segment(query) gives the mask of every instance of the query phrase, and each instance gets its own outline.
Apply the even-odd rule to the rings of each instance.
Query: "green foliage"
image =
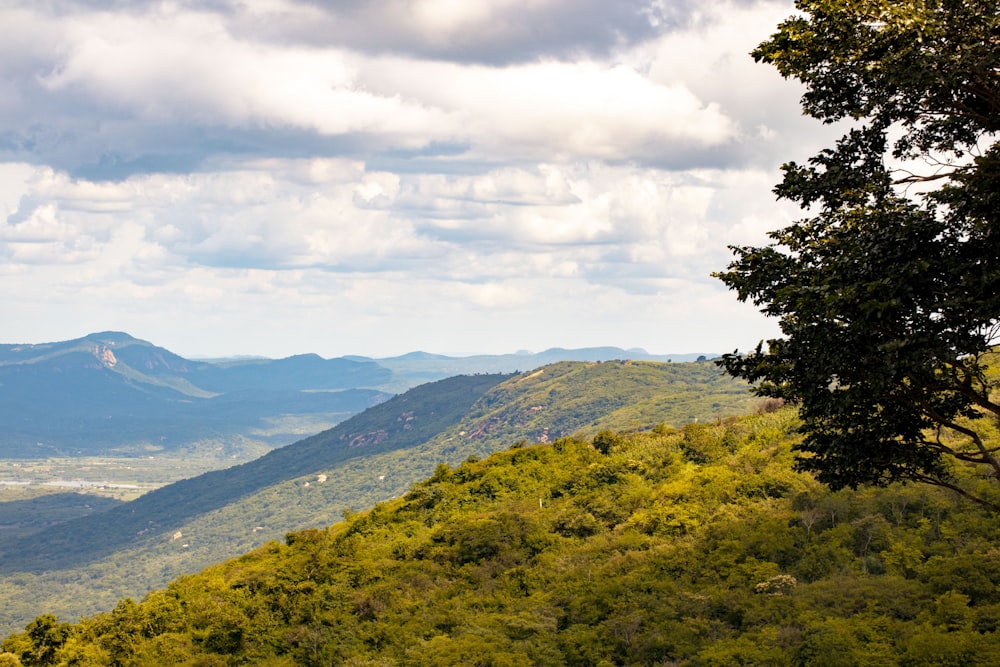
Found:
[[[783,336],[747,354],[727,354],[721,362],[731,374],[757,384],[759,394],[799,403],[805,435],[799,466],[835,488],[913,480],[946,486],[999,510],[1000,461],[986,444],[987,432],[998,416],[996,358],[990,352],[1000,324],[1000,147],[995,138],[1000,126],[1000,50],[997,0],[933,0],[841,2],[798,0],[800,13],[784,22],[777,33],[755,50],[753,57],[804,83],[803,111],[825,122],[853,120],[847,135],[803,165],[788,163],[775,193],[799,204],[813,216],[772,233],[769,247],[734,247],[735,261],[718,278],[780,322]],[[980,467],[994,482],[957,485],[955,466]],[[921,174],[890,167],[890,160],[935,165],[935,171]]]
[[[594,437],[593,442],[593,447],[603,454],[610,454],[613,448],[620,443],[621,439],[610,430],[603,430]]]
[[[524,437],[534,442],[545,442],[572,435],[591,437],[602,431],[620,431],[650,428],[663,422],[679,426],[698,420],[707,420],[749,412],[754,401],[747,393],[745,383],[734,381],[711,364],[672,364],[634,361],[589,362],[561,362],[515,376],[484,396],[473,408],[468,419],[461,424],[465,439],[486,445],[485,454]]]
[[[791,467],[798,423],[794,410],[783,410],[667,432],[599,433],[592,442],[572,438],[503,450],[487,458],[433,468],[406,493],[325,529],[298,530],[240,557],[177,580],[138,603],[125,599],[112,610],[69,626],[44,616],[4,642],[2,648],[26,664],[105,665],[141,664],[550,665],[990,665],[1000,653],[1000,529],[984,510],[943,489],[916,487],[832,492]]]
[[[25,493],[23,499],[3,500],[8,494],[0,492],[0,526],[4,526],[2,539],[35,533],[50,525],[60,523],[97,512],[107,511],[121,503],[112,499],[95,495],[88,495],[77,493]]]
[[[664,421],[679,425],[696,418],[704,421],[751,410],[757,400],[738,382],[711,364],[626,362],[561,363],[510,377],[494,375],[461,376],[419,387],[373,408],[325,432],[273,452],[253,462],[189,479],[87,520],[66,522],[62,527],[35,526],[29,538],[5,534],[0,541],[0,634],[19,628],[45,608],[71,619],[112,607],[121,596],[139,597],[179,575],[243,553],[294,530],[328,525],[342,519],[345,508],[369,508],[380,501],[405,494],[413,484],[433,474],[437,465],[457,466],[466,459],[508,449],[514,443],[596,435],[602,431],[653,429],[662,434],[670,432]],[[621,507],[595,497],[575,529],[586,531],[588,521],[614,522]]]
[[[45,614],[37,618],[28,624],[23,635],[6,640],[2,646],[4,652],[16,656],[23,665],[28,666],[53,664],[57,653],[67,641],[71,632],[70,624],[60,623],[52,614]]]

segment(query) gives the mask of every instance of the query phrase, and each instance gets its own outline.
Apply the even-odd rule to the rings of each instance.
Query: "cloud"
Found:
[[[601,15],[621,36],[620,55],[604,61],[585,54],[596,53],[574,28],[583,18],[560,25],[562,38],[578,45],[575,59],[559,59],[560,51],[500,64],[435,58],[426,54],[361,48],[357,39],[377,40],[378,31],[352,30],[353,40],[332,38],[321,45],[262,40],[256,33],[234,27],[239,20],[300,14],[314,22],[318,8],[298,3],[274,2],[219,11],[182,4],[159,4],[119,12],[90,10],[45,16],[22,9],[1,10],[22,36],[6,52],[4,77],[13,103],[6,108],[0,154],[12,159],[46,163],[82,176],[121,178],[133,173],[204,169],[216,158],[283,156],[434,157],[440,171],[451,169],[456,162],[481,163],[552,160],[627,160],[676,168],[717,163],[724,152],[738,152],[743,135],[767,130],[760,122],[748,129],[720,101],[696,93],[699,78],[720,79],[724,76],[676,76],[669,63],[698,54],[687,32],[663,31],[662,24],[678,27],[694,22],[704,30],[731,31],[730,24],[683,4],[603,3]],[[587,14],[570,2],[476,3],[428,2],[388,2],[331,10],[331,20],[375,21],[375,16],[424,36],[469,25],[493,26],[496,16],[509,16],[519,30],[529,30],[534,14],[562,18]],[[440,30],[420,29],[421,22],[400,19],[413,13],[444,25]],[[511,53],[525,53],[514,43],[504,41]]]
[[[727,243],[754,243],[796,213],[774,202],[770,190],[781,162],[807,156],[826,136],[798,116],[797,88],[745,55],[792,7],[791,1],[533,0],[396,0],[313,2],[303,0],[128,2],[50,0],[43,3],[7,3],[0,11],[8,36],[0,45],[0,291],[25,341],[70,322],[95,330],[124,329],[158,342],[157,326],[207,354],[319,351],[317,331],[336,331],[340,353],[405,352],[418,346],[451,353],[595,344],[685,348],[736,334],[726,318],[753,319],[709,274],[728,263]],[[245,348],[226,347],[226,336],[246,336]],[[758,322],[739,326],[740,336],[767,328]],[[685,319],[694,333],[672,328]]]
[[[582,55],[605,56],[630,44],[652,38],[667,25],[680,25],[689,21],[693,2],[660,3],[641,0],[621,0],[611,3],[600,0],[484,0],[475,3],[455,0],[382,0],[355,2],[275,2],[233,21],[233,29],[240,33],[281,43],[303,43],[319,46],[338,43],[357,51],[374,54],[396,54],[404,57],[502,66],[548,58],[572,59]]]
[[[18,207],[0,227],[12,263],[33,261],[92,262],[106,273],[142,276],[145,284],[176,279],[177,273],[160,267],[201,267],[248,270],[317,270],[358,275],[407,275],[420,279],[474,284],[514,278],[573,278],[622,289],[648,291],[658,276],[688,273],[696,280],[706,280],[712,262],[721,261],[725,249],[715,241],[728,236],[734,215],[769,209],[764,175],[753,172],[708,172],[684,174],[631,165],[611,165],[597,161],[569,166],[542,163],[530,168],[505,166],[479,175],[399,174],[367,170],[361,162],[334,159],[272,160],[211,173],[136,175],[119,182],[90,182],[42,167],[25,180]],[[760,234],[757,225],[747,217],[736,240]],[[127,236],[128,252],[121,251]]]
[[[643,161],[677,147],[711,146],[723,143],[734,136],[734,123],[713,105],[703,103],[683,85],[658,85],[629,66],[584,61],[572,63],[535,63],[498,69],[478,66],[386,60],[369,62],[363,71],[372,90],[393,91],[409,99],[420,95],[427,105],[454,111],[447,115],[461,121],[448,139],[470,144],[469,156],[483,160],[537,159],[591,159]],[[433,80],[439,85],[428,87],[419,82]]]

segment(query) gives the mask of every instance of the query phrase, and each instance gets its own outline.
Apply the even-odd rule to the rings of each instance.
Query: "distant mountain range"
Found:
[[[460,374],[481,373],[514,373],[564,361],[584,361],[593,362],[619,360],[670,362],[688,362],[712,358],[718,355],[710,353],[694,353],[663,355],[650,354],[641,348],[624,349],[616,347],[592,347],[575,349],[553,348],[537,353],[523,351],[510,354],[455,357],[423,352],[414,352],[395,357],[383,358],[373,358],[358,356],[348,356],[343,358],[358,361],[373,361],[403,378],[413,386],[420,383]]]
[[[0,458],[31,458],[101,454],[147,454],[178,449],[209,438],[228,438],[251,435],[275,447],[302,436],[268,428],[268,420],[285,415],[325,415],[328,426],[392,396],[373,387],[390,380],[393,372],[373,362],[342,359],[326,360],[314,355],[226,364],[191,361],[124,333],[104,332],[69,341],[34,345],[1,345],[0,355]]]
[[[459,374],[516,372],[563,360],[592,361],[618,359],[691,361],[699,355],[658,356],[620,348],[552,349],[541,353],[452,357],[417,352],[381,360],[354,356],[326,359],[312,353],[277,359],[190,360],[122,332],[103,332],[64,342],[0,346],[0,458],[33,458],[103,454],[129,455],[174,452],[208,441],[229,446],[250,439],[266,450],[301,438],[301,421],[320,425],[311,432],[318,431],[419,384]],[[235,451],[234,457],[250,458],[245,452]]]

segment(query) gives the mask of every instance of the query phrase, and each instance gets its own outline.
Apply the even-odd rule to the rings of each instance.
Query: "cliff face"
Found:
[[[117,365],[118,361],[113,352],[110,348],[104,345],[95,345],[93,349],[94,356],[98,359],[105,368],[113,369]]]

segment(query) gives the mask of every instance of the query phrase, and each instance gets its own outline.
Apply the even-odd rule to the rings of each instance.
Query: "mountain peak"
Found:
[[[87,334],[89,335],[84,336],[84,340],[103,343],[112,345],[133,342],[145,342],[135,338],[127,333],[115,331],[106,331]]]

